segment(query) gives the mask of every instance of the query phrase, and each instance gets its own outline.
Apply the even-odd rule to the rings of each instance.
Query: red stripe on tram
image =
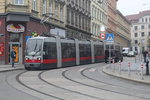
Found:
[[[57,63],[57,59],[44,59],[43,62],[44,64],[51,63]]]
[[[80,60],[91,60],[93,58],[89,57],[80,57]]]
[[[95,56],[95,59],[100,59],[105,58],[105,56]]]
[[[26,63],[41,63],[41,60],[36,60],[32,59],[34,60],[26,60]]]
[[[76,61],[76,58],[62,58],[62,62],[67,62]]]

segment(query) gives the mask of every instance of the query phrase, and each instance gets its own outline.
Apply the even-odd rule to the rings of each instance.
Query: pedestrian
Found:
[[[14,61],[16,57],[16,53],[13,48],[10,55],[11,56],[12,62],[12,67],[14,67]]]
[[[146,57],[148,53],[147,51],[143,51],[144,62],[146,62]]]

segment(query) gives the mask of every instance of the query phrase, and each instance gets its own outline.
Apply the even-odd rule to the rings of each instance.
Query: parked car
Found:
[[[127,55],[129,52],[129,48],[125,47],[127,48],[122,48],[122,52],[123,56],[127,56]]]
[[[129,54],[128,52],[127,57],[135,57],[135,52],[133,51],[129,51]]]

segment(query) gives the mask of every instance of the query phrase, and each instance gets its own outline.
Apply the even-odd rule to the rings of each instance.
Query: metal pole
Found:
[[[119,59],[119,75],[121,75],[121,61]]]
[[[112,61],[114,69],[114,73],[115,71],[115,62],[113,58]]]
[[[143,63],[141,66],[141,79],[144,80],[143,75]]]
[[[109,65],[111,62],[111,44],[109,44]]]
[[[130,61],[128,64],[128,76],[130,76]]]

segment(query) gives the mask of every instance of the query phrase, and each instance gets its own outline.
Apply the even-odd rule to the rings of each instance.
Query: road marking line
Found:
[[[95,72],[96,70],[96,68],[92,68],[88,70],[91,72]]]

